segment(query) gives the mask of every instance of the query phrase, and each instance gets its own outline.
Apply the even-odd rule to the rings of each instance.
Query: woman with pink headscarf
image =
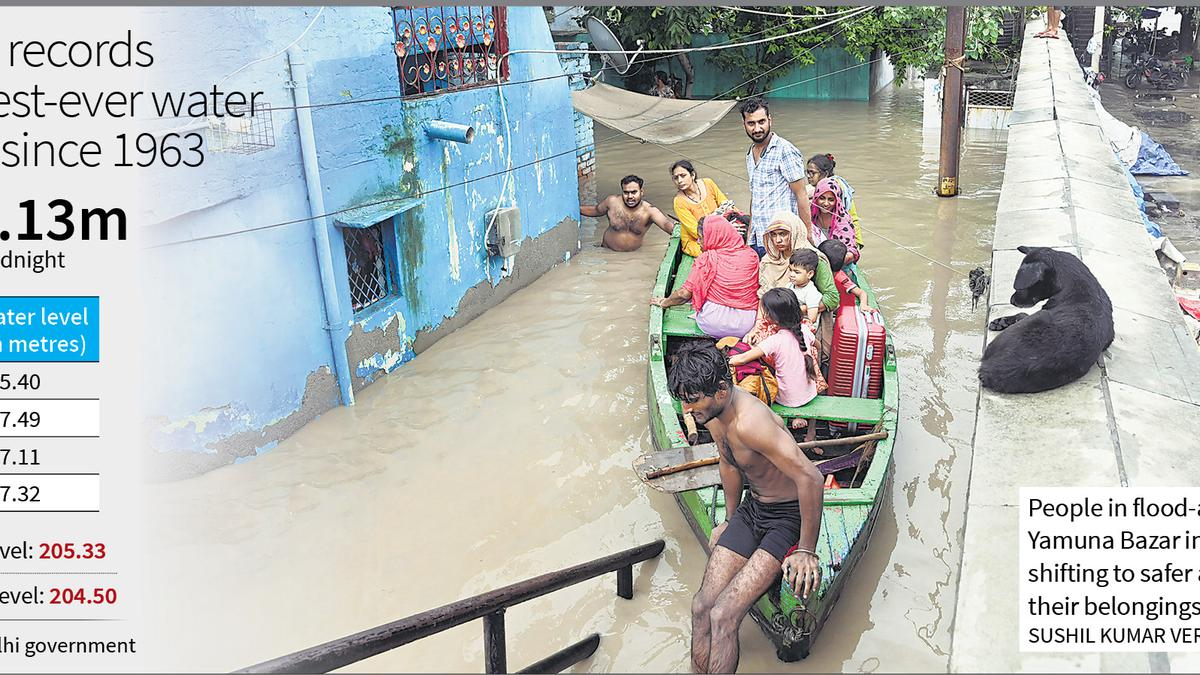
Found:
[[[828,239],[837,239],[846,245],[847,252],[844,264],[849,265],[859,261],[860,253],[856,243],[853,224],[843,200],[841,189],[836,181],[827,178],[821,180],[816,186],[811,204],[812,224],[812,238],[815,246]]]
[[[690,300],[696,312],[695,319],[699,328],[706,334],[717,339],[732,336],[740,338],[751,330],[755,322],[759,301],[757,292],[758,288],[759,258],[725,217],[713,215],[705,218],[700,225],[700,241],[702,250],[683,285],[667,298],[652,298],[649,304],[665,308],[681,304]]]

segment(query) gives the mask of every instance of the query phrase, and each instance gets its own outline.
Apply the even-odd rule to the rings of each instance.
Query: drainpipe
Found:
[[[435,119],[427,122],[425,129],[427,135],[433,138],[460,143],[469,144],[473,142],[475,133],[472,127],[466,125]]]
[[[312,221],[325,308],[327,330],[343,405],[354,405],[354,397],[345,341],[349,335],[349,318],[343,315],[343,308],[335,280],[328,220],[320,214],[326,213],[317,159],[316,145],[311,113],[306,69],[302,50],[297,46],[292,46],[287,53],[299,135],[310,214]]]

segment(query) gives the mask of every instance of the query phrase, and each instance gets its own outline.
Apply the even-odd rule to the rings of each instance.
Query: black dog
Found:
[[[1027,393],[1044,391],[1064,385],[1083,377],[1114,339],[1112,307],[1109,297],[1089,269],[1075,256],[1048,248],[1022,246],[1017,249],[1026,255],[1015,278],[1011,304],[1020,307],[1030,307],[1044,299],[1048,299],[1042,310],[1030,315],[1023,313],[994,320],[988,325],[991,330],[1006,330],[989,344],[983,355],[979,375],[983,387],[1002,393]]]

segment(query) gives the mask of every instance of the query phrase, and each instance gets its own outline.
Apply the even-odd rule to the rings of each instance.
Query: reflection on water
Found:
[[[666,238],[653,228],[642,250],[628,255],[590,247],[599,235],[586,228],[583,252],[360,394],[355,408],[332,410],[259,459],[151,490],[156,548],[148,583],[158,590],[161,663],[206,670],[236,668],[660,537],[668,542],[662,558],[635,568],[635,599],[618,600],[611,574],[508,610],[508,660],[514,671],[594,631],[603,636],[598,653],[576,671],[687,671],[689,609],[706,561],[672,498],[645,490],[629,467],[649,446],[645,401],[646,303]],[[772,107],[775,129],[806,153],[832,152],[839,172],[853,184],[864,226],[959,271],[946,270],[867,232],[863,260],[895,336],[903,391],[894,485],[867,553],[808,661],[779,664],[767,640],[749,620],[743,627],[742,671],[943,670],[947,663],[967,477],[984,309],[972,312],[964,272],[987,261],[1003,162],[1003,135],[967,130],[959,198],[941,201],[932,195],[937,171],[937,138],[920,130],[920,99],[904,90],[870,102],[777,102]],[[616,192],[618,178],[632,172],[647,178],[647,199],[668,208],[674,193],[666,169],[677,156],[689,157],[742,207],[750,205],[744,179],[745,138],[736,112],[700,138],[664,149],[625,138],[598,143],[600,190]],[[482,624],[475,622],[364,662],[350,670],[482,671]],[[598,140],[613,133],[597,125]]]

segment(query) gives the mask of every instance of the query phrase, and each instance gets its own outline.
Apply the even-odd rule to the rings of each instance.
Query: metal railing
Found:
[[[633,598],[633,564],[649,560],[661,554],[666,544],[662,539],[585,563],[525,580],[514,584],[283,656],[237,671],[247,673],[297,673],[328,672],[477,619],[483,619],[485,667],[487,673],[507,673],[504,621],[504,613],[507,608],[610,572],[617,572],[617,595],[625,599]],[[599,645],[600,636],[594,633],[519,672],[557,672],[590,656]]]

